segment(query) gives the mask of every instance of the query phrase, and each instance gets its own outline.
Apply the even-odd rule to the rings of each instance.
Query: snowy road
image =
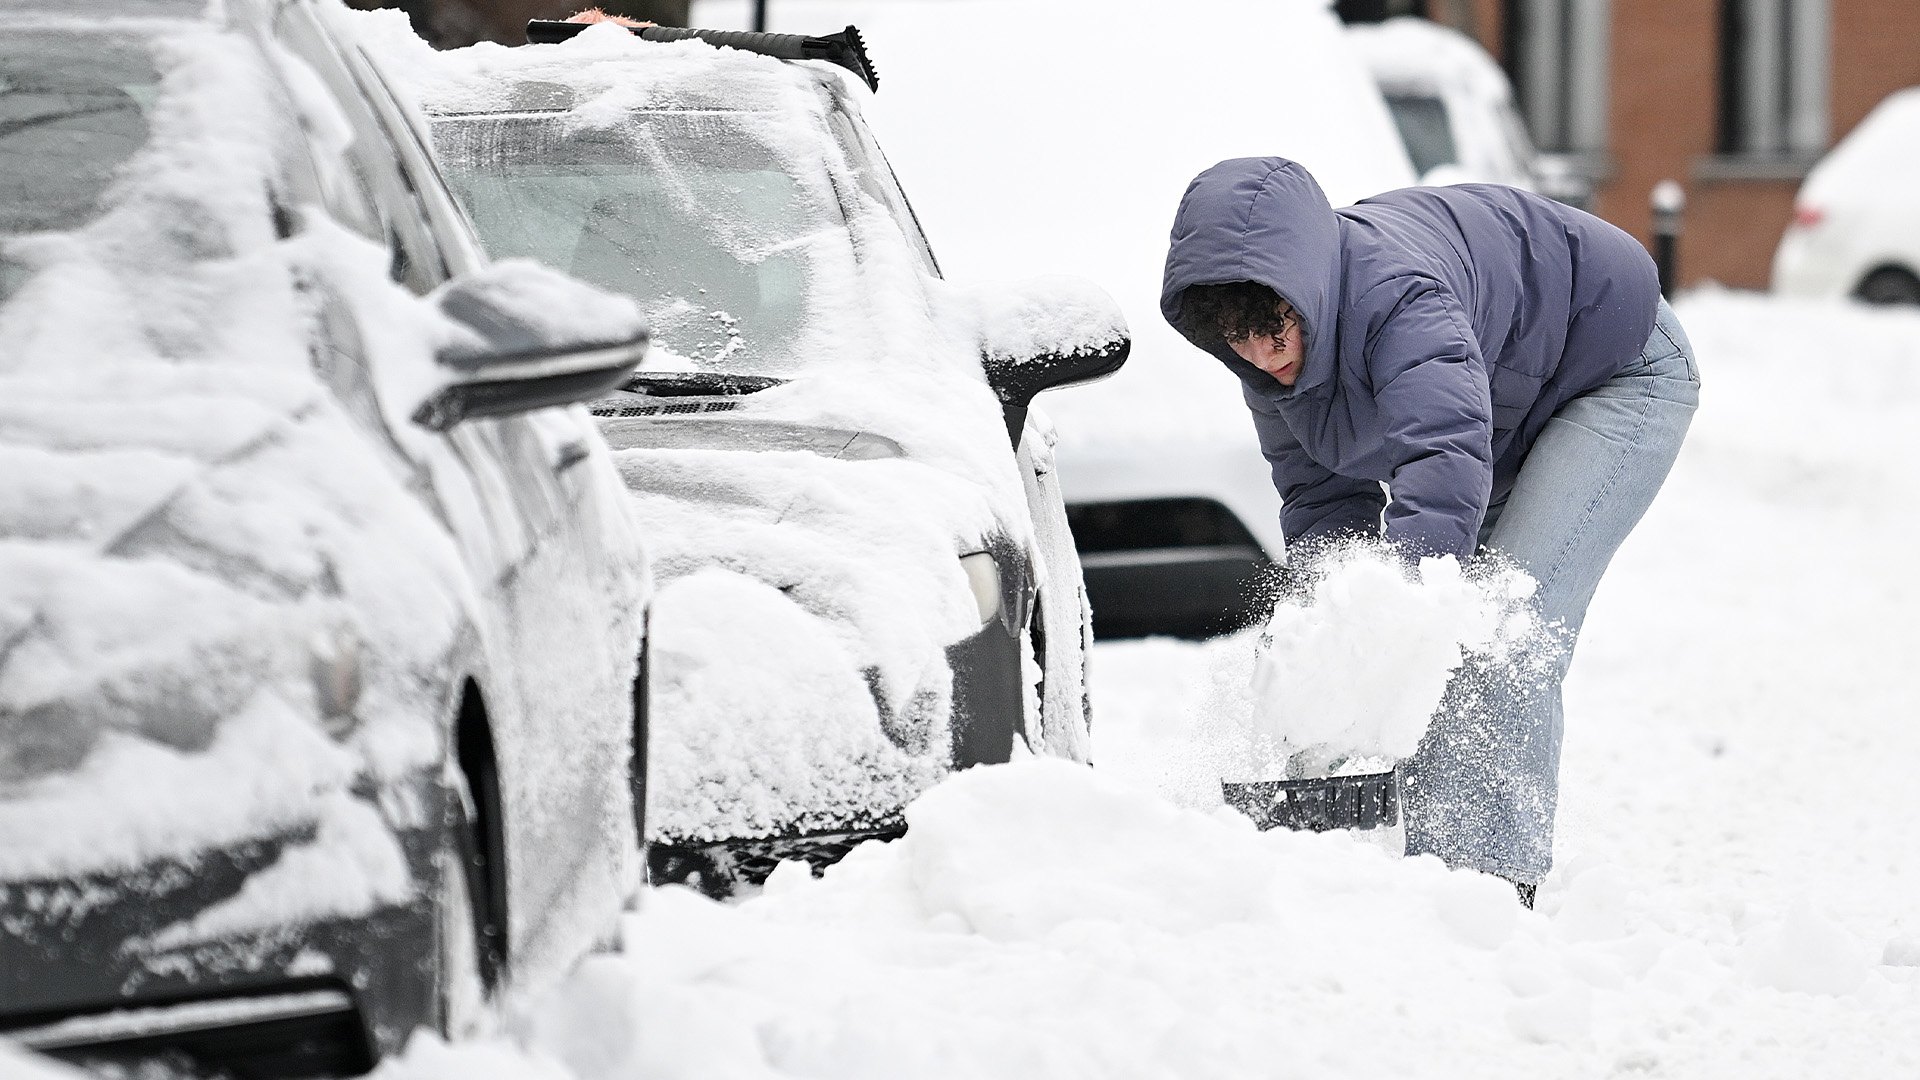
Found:
[[[1097,649],[1097,769],[1033,762],[960,775],[917,803],[906,840],[862,848],[821,880],[781,872],[760,897],[726,908],[677,890],[653,892],[627,926],[627,954],[596,961],[493,1039],[450,1048],[418,1041],[383,1077],[1039,1077],[1393,1076],[1908,1077],[1920,1074],[1920,874],[1912,832],[1911,766],[1920,756],[1920,696],[1913,677],[1917,484],[1898,454],[1920,423],[1920,318],[1706,293],[1680,306],[1702,356],[1707,400],[1673,481],[1617,562],[1593,609],[1571,681],[1559,863],[1533,914],[1520,911],[1503,882],[1385,855],[1377,844],[1342,835],[1259,834],[1210,802],[1206,705],[1240,643],[1122,642]]]

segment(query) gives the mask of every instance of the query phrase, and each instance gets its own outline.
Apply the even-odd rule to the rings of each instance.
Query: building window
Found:
[[[1809,158],[1824,151],[1828,136],[1828,0],[1720,0],[1719,23],[1720,70],[1717,151],[1724,155],[1757,158]]]
[[[1512,77],[1518,102],[1536,144],[1542,151],[1589,159],[1589,170],[1599,172],[1607,145],[1609,32],[1612,0],[1504,0],[1506,68]]]

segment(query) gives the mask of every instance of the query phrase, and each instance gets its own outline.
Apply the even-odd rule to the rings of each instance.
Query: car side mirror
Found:
[[[1130,337],[1122,310],[1104,290],[1084,279],[1060,277],[1031,280],[1010,288],[970,290],[966,295],[979,322],[982,362],[989,384],[1000,399],[1012,442],[1017,448],[1032,399],[1044,390],[1088,382],[1112,374],[1122,366],[1130,350]]]
[[[608,293],[529,260],[512,258],[446,283],[426,298],[442,319],[442,334],[434,359],[457,376],[421,402],[412,415],[413,421],[433,431],[444,431],[469,418],[506,415],[597,398],[619,386],[644,358],[649,333],[639,309],[630,298]]]

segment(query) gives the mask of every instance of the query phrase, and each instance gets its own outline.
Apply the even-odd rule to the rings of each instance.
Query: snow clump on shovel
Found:
[[[1531,575],[1511,565],[1480,559],[1470,573],[1452,556],[1422,558],[1415,569],[1376,549],[1356,548],[1327,560],[1310,597],[1279,600],[1261,635],[1252,676],[1254,735],[1270,740],[1280,756],[1306,755],[1327,762],[1388,759],[1388,764],[1413,754],[1450,680],[1469,652],[1488,654],[1503,662],[1531,652],[1549,634],[1530,603],[1537,586]]]

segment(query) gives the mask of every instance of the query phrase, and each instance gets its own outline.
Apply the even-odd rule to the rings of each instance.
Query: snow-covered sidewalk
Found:
[[[1913,537],[1920,491],[1900,452],[1920,423],[1920,316],[1707,293],[1680,306],[1706,372],[1705,404],[1673,481],[1617,562],[1593,609],[1571,680],[1559,866],[1529,914],[1502,881],[1387,855],[1378,843],[1350,835],[1261,834],[1216,803],[1206,709],[1247,643],[1121,642],[1097,648],[1097,768],[1033,761],[957,775],[916,803],[906,839],[863,847],[819,881],[786,867],[757,898],[722,907],[680,890],[653,891],[627,925],[626,954],[595,961],[492,1039],[450,1048],[421,1040],[382,1077],[1223,1077],[1920,1076],[1920,866],[1908,819],[1920,737]]]

